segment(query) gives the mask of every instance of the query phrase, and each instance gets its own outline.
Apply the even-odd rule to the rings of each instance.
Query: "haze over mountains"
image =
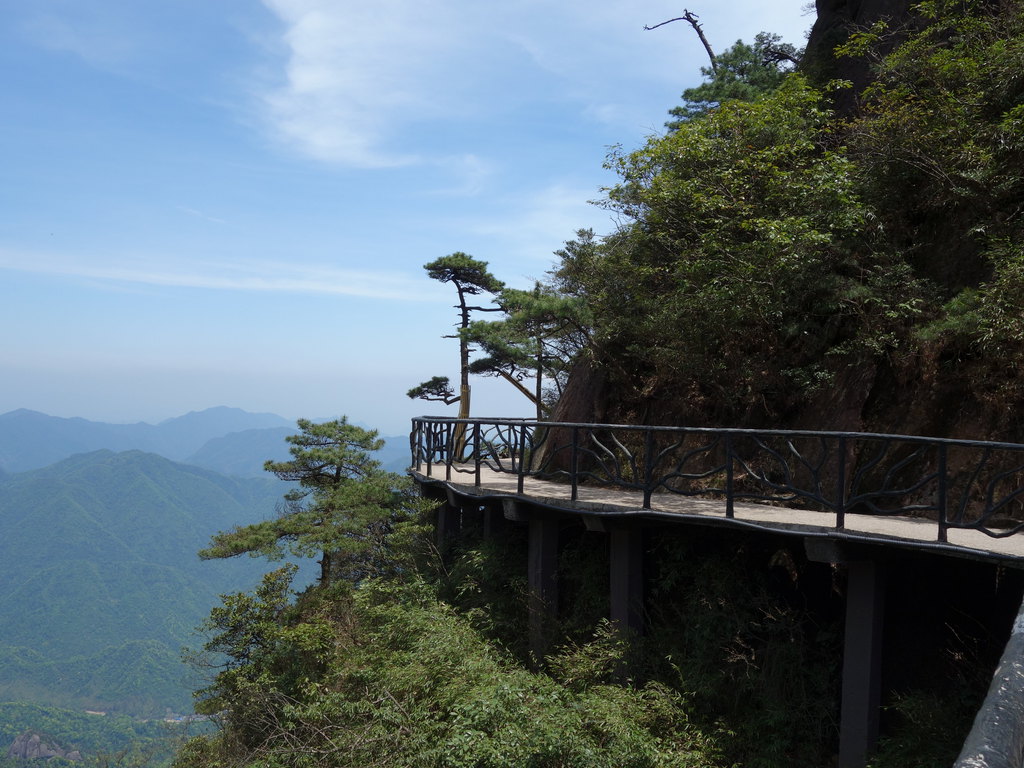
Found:
[[[223,593],[251,589],[274,564],[246,557],[202,563],[196,554],[215,532],[271,517],[288,486],[262,470],[264,460],[289,458],[285,437],[298,431],[293,423],[272,414],[250,414],[233,408],[216,408],[154,424],[117,425],[53,417],[23,409],[0,415],[0,701],[30,701],[79,709],[111,710],[143,715],[190,711],[190,693],[198,682],[181,660],[181,647],[201,645],[194,631]],[[405,437],[394,439],[380,458],[393,468],[405,466],[408,449]],[[305,584],[314,577],[315,567],[310,563]]]
[[[0,475],[43,467],[73,455],[103,449],[115,451],[138,450],[155,453],[169,459],[208,468],[226,474],[245,477],[263,476],[264,461],[288,459],[288,450],[284,438],[297,430],[294,422],[274,414],[254,414],[235,408],[220,406],[165,420],[156,425],[145,423],[113,424],[77,418],[64,418],[24,409],[15,410],[0,415]],[[399,471],[405,467],[408,450],[406,437],[385,438],[387,444],[378,457],[388,470]]]

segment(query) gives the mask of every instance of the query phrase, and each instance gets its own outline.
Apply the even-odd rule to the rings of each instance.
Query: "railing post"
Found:
[[[420,469],[420,437],[422,433],[422,424],[419,420],[413,419],[413,427],[410,436],[411,461],[410,466],[418,472]]]
[[[447,422],[445,426],[445,447],[446,481],[451,481],[452,477],[452,467],[454,446],[453,441],[453,426],[452,422]]]
[[[481,462],[480,439],[480,422],[478,421],[473,423],[473,452],[475,467],[475,486],[478,487],[481,485]]]
[[[734,451],[732,433],[728,432],[725,435],[726,487],[726,516],[729,520],[734,518]]]
[[[579,458],[578,453],[579,427],[574,425],[572,428],[571,449],[570,474],[571,484],[571,501],[578,501],[578,464]]]
[[[947,503],[948,485],[947,460],[947,445],[941,442],[938,447],[938,463],[937,472],[938,478],[937,498],[936,502],[938,522],[938,541],[944,543],[948,541]]]
[[[845,436],[838,437],[838,459],[836,489],[836,528],[840,530],[844,529],[845,524],[846,500],[846,440]]]
[[[524,491],[525,463],[526,443],[526,424],[520,425],[519,442],[519,453],[518,470],[517,493],[522,495]]]
[[[431,478],[432,475],[432,469],[435,439],[435,427],[431,424],[427,430],[425,439],[426,459],[426,475]]]
[[[654,456],[653,457],[654,448],[653,431],[649,428],[645,429],[644,484],[643,509],[651,509],[651,500],[653,488]]]

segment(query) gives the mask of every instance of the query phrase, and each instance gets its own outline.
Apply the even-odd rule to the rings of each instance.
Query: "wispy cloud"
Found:
[[[284,84],[265,95],[265,104],[280,136],[316,158],[354,167],[387,167],[419,162],[418,154],[394,148],[392,140],[402,125],[436,115],[445,108],[438,97],[443,88],[443,71],[447,52],[459,48],[457,26],[449,17],[452,3],[444,2],[426,4],[412,0],[376,0],[372,3],[329,0],[263,0],[265,6],[277,15],[285,25],[284,40],[288,52]]]
[[[503,244],[503,253],[497,260],[502,270],[509,274],[518,269],[523,276],[539,279],[554,261],[553,251],[575,236],[577,230],[590,227],[599,235],[608,234],[614,227],[608,213],[586,202],[588,198],[594,197],[595,191],[564,184],[554,184],[516,201],[509,201],[503,215],[465,222],[464,227],[469,231]]]
[[[292,147],[317,159],[349,167],[374,168],[438,162],[423,139],[424,128],[441,126],[458,131],[462,120],[500,114],[514,121],[509,110],[545,103],[571,104],[601,120],[615,119],[608,92],[629,93],[631,79],[657,77],[673,82],[679,75],[680,46],[666,35],[643,40],[644,57],[636,57],[643,19],[626,0],[569,0],[555,5],[537,0],[507,0],[495,6],[457,0],[374,0],[261,0],[281,20],[284,61],[279,82],[263,91],[261,102],[276,135]]]
[[[459,156],[443,158],[434,163],[445,170],[454,178],[453,184],[433,191],[433,195],[457,197],[472,196],[479,194],[483,189],[487,180],[493,175],[495,170],[493,164],[475,154],[467,154]]]
[[[75,13],[42,12],[32,16],[24,23],[23,29],[27,36],[37,44],[50,50],[59,51],[77,56],[92,65],[104,68],[120,65],[139,52],[137,35],[129,32],[124,20],[113,14],[104,12],[102,8],[87,9],[75,9]]]
[[[42,253],[29,254],[0,250],[0,270],[75,278],[111,284],[253,292],[334,295],[405,301],[433,301],[437,298],[419,275],[409,275],[401,272],[345,269],[324,265],[287,263],[270,261],[222,262],[101,258]]]
[[[211,216],[199,210],[186,206],[182,206],[178,205],[177,209],[191,216],[213,223],[222,224],[226,223],[224,219]]]

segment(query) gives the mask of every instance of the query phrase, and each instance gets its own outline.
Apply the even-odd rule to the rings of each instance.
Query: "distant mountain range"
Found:
[[[235,408],[217,407],[166,420],[156,425],[144,423],[128,424],[113,424],[89,421],[81,418],[60,418],[29,410],[21,409],[0,415],[0,466],[7,472],[17,472],[46,466],[74,454],[106,449],[115,451],[144,450],[179,462],[201,449],[209,440],[245,430],[295,427],[292,422],[272,414],[254,414]]]
[[[139,450],[157,454],[169,459],[207,468],[225,474],[242,477],[261,477],[265,460],[285,460],[289,455],[285,437],[298,431],[295,423],[274,414],[253,414],[240,409],[220,406],[166,420],[155,425],[145,423],[113,424],[77,418],[63,418],[23,409],[0,414],[0,475],[40,468],[76,454],[105,449],[116,451]],[[408,445],[406,436],[385,437],[386,445],[378,457],[390,471],[402,471],[408,464]]]
[[[0,415],[0,701],[28,701],[70,708],[119,711],[139,715],[162,715],[167,709],[190,712],[195,677],[181,661],[181,647],[202,645],[193,632],[223,593],[251,589],[274,564],[246,557],[223,561],[200,562],[196,554],[215,532],[271,517],[288,486],[262,470],[266,459],[288,459],[287,437],[298,428],[279,416],[216,408],[153,424],[118,425],[53,417],[23,409]],[[408,464],[407,438],[392,438],[379,457],[388,469],[399,471]],[[315,578],[315,564],[309,563],[298,583]]]

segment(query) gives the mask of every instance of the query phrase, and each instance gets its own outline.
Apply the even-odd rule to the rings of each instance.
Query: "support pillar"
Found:
[[[450,542],[459,536],[462,526],[462,511],[455,493],[450,489],[446,489],[446,493],[437,511],[437,523],[436,527],[438,548],[442,552],[446,552]]]
[[[558,547],[560,525],[557,517],[542,517],[534,515],[529,519],[528,548],[529,626],[530,648],[537,660],[542,659],[547,651],[550,638],[550,627],[557,614],[558,599],[557,584]]]
[[[482,509],[483,519],[483,537],[488,540],[493,540],[500,537],[504,528],[506,518],[502,507],[497,507],[492,504],[488,504]]]
[[[643,580],[643,535],[642,528],[632,526],[609,529],[610,555],[610,617],[612,622],[620,628],[639,634],[643,632],[643,603],[644,599]]]
[[[864,768],[877,743],[879,731],[884,595],[884,574],[881,566],[873,561],[853,560],[847,562],[848,575],[843,667],[840,729],[839,768]]]

